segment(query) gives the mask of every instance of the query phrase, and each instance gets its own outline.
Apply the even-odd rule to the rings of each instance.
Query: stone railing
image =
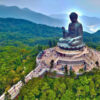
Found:
[[[38,77],[44,74],[44,73],[49,70],[48,66],[45,63],[43,63],[40,65],[40,64],[36,67],[36,69],[32,71],[27,76],[26,75],[24,80],[26,84],[28,81],[31,80],[32,78],[34,78],[34,77]],[[20,91],[23,86],[25,84],[21,81],[18,82],[18,83],[12,86],[8,91],[9,94],[11,98],[11,100],[12,100],[16,98],[16,96],[20,93]],[[4,94],[0,96],[0,100],[5,100],[5,97],[6,97],[5,93]],[[43,67],[43,70],[42,67]],[[43,65],[41,66],[41,65]]]
[[[5,94],[3,94],[0,98],[0,100],[5,100]]]
[[[24,82],[20,81],[19,82],[11,87],[8,91],[9,95],[11,96],[11,100],[12,100],[19,94],[20,90],[23,85],[23,83]],[[5,92],[0,98],[0,100],[5,100]]]

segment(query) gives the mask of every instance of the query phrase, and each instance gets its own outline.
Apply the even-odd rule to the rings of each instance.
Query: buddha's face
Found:
[[[72,18],[71,21],[73,23],[77,22],[77,19],[76,18]]]
[[[71,13],[70,15],[70,19],[72,22],[73,23],[77,22],[78,16],[76,13]]]

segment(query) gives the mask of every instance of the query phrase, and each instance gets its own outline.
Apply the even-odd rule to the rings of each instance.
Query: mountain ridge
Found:
[[[52,18],[46,15],[43,15],[43,14],[32,11],[31,10],[27,8],[26,10],[26,8],[22,8],[22,9],[16,6],[0,6],[0,10],[1,14],[0,12],[0,17],[6,18],[9,17],[14,18],[25,19],[39,24],[43,24],[53,26],[60,25],[58,24],[63,22],[62,21],[58,19]]]
[[[30,21],[21,19],[7,18],[0,18],[0,45],[3,45],[9,43],[9,41],[11,42],[20,41],[29,45],[33,45],[32,46],[37,44],[41,44],[42,43],[43,45],[48,44],[48,41],[54,40],[58,41],[59,38],[62,37],[63,33],[62,35],[62,31],[61,28],[57,27],[53,27],[45,25],[39,24],[34,23]],[[87,43],[93,42],[91,43],[95,45],[94,46],[96,45],[93,43],[100,44],[100,33],[99,33],[100,31],[97,31],[99,32],[92,34],[87,33],[89,32],[84,32],[84,42]]]
[[[65,27],[67,26],[68,28],[68,24],[69,20],[68,15],[66,14],[60,14],[56,15],[56,17],[53,16],[56,14],[50,15],[45,15],[41,13],[33,11],[27,8],[20,8],[16,6],[7,6],[1,5],[0,8],[0,17],[6,18],[10,17],[12,18],[23,19],[31,21],[38,24],[44,24],[49,26],[60,27],[65,26]],[[99,31],[100,22],[100,18],[94,17],[85,16],[81,16],[80,19],[82,20],[80,20],[82,23],[85,31],[90,32],[92,33],[97,31],[98,29]],[[66,19],[67,17],[68,19]]]

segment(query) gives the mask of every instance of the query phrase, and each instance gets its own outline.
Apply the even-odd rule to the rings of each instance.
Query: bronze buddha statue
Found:
[[[78,50],[84,47],[85,45],[83,42],[83,28],[81,23],[79,23],[77,19],[78,19],[78,15],[77,14],[73,12],[73,13],[70,14],[70,17],[71,23],[69,24],[68,31],[67,33],[64,27],[62,27],[63,33],[63,38],[60,38],[58,44],[57,44],[60,48],[68,50]]]

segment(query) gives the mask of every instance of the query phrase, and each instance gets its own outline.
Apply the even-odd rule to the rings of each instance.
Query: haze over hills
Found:
[[[43,24],[51,26],[60,26],[62,22],[62,26],[63,25],[63,21],[58,19],[52,18],[48,16],[35,12],[30,10],[26,8],[24,8],[22,9],[15,6],[5,6],[1,5],[0,8],[0,17],[6,18],[9,17],[14,18],[25,19],[39,24]]]
[[[69,21],[68,20],[70,19],[67,19],[68,15],[64,14],[54,14],[49,16],[39,13],[29,10],[31,9],[24,8],[22,9],[15,6],[7,6],[1,5],[0,8],[0,17],[6,18],[8,17],[21,19],[25,19],[39,24],[43,24],[51,26],[56,26],[60,27],[65,26],[65,27],[67,26]],[[98,29],[99,31],[100,22],[100,18],[92,17],[85,16],[81,16],[80,18],[82,23],[84,27],[84,30],[91,33],[92,31],[92,33],[97,31]]]

